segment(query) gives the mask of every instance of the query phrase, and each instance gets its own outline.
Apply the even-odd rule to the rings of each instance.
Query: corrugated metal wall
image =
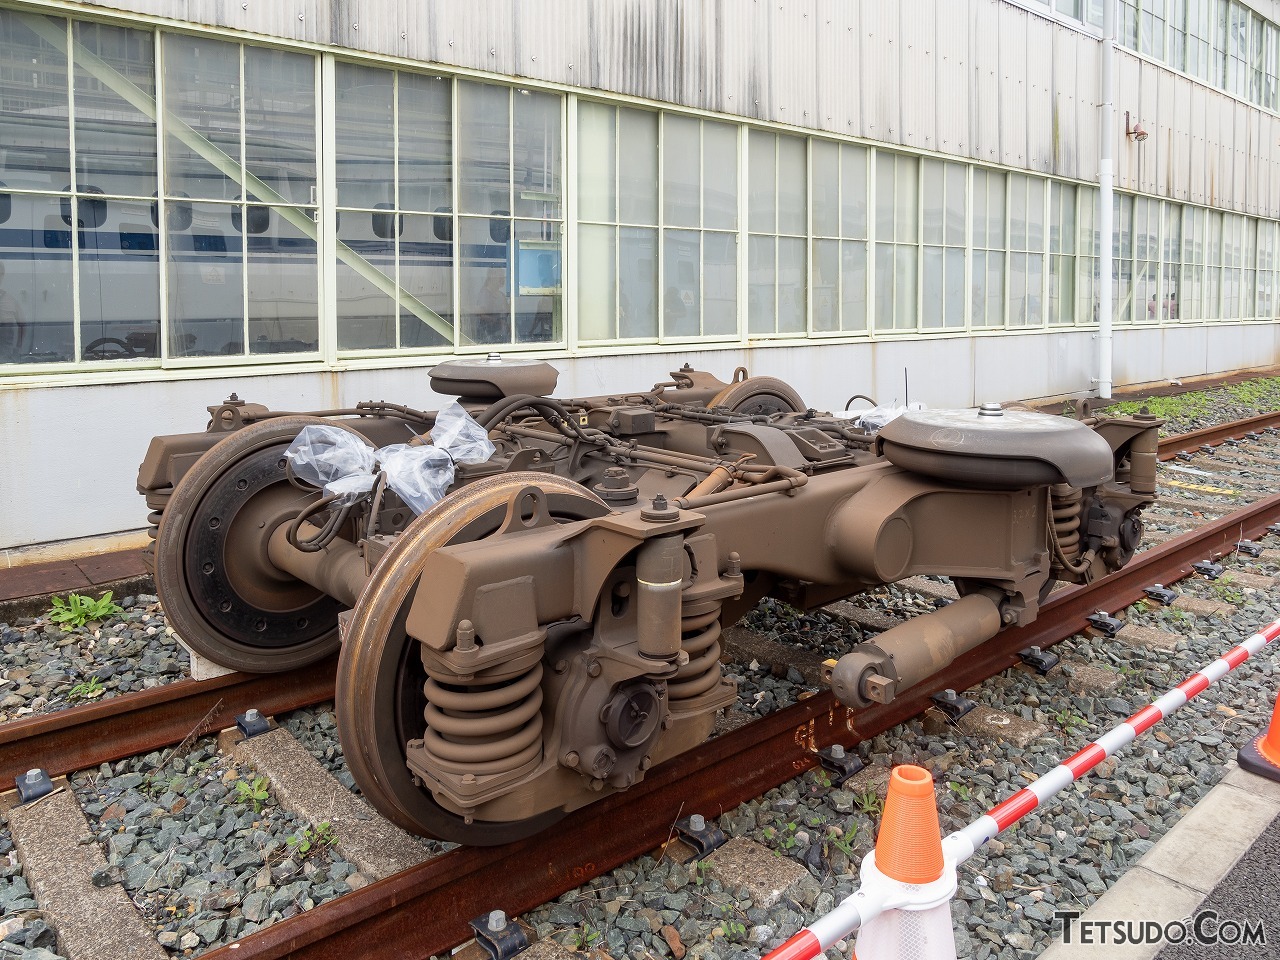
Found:
[[[1099,40],[1081,31],[1000,0],[540,0],[280,0],[238,3],[233,0],[90,0],[92,5],[338,47],[539,80],[850,135],[1092,181],[1098,179]],[[1278,118],[1121,50],[1116,53],[1117,187],[1274,217],[1280,216],[1280,160],[1271,156],[1280,142]],[[1141,146],[1124,138],[1125,111],[1152,134]]]

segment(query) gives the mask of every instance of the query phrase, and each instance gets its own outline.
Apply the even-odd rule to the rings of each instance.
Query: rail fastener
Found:
[[[261,714],[257,708],[249,708],[243,714],[235,715],[236,726],[247,740],[248,739],[269,732],[272,728],[271,719]]]
[[[1219,579],[1225,573],[1225,568],[1223,565],[1209,561],[1202,560],[1191,563],[1191,568],[1208,579],[1213,580]]]
[[[1143,588],[1143,593],[1149,598],[1167,606],[1175,602],[1179,594],[1175,591],[1159,583],[1156,583],[1148,587]]]
[[[493,960],[510,960],[531,946],[528,936],[518,922],[512,922],[503,910],[495,909],[468,922],[475,934],[475,940]]]
[[[1259,558],[1262,554],[1264,548],[1260,545],[1250,540],[1240,540],[1235,545],[1236,552],[1244,554],[1252,558]]]
[[[864,769],[865,764],[857,754],[849,753],[842,744],[837,743],[826,748],[818,749],[817,754],[820,765],[826,770],[837,775],[841,783]]]
[[[53,792],[53,783],[47,772],[41,768],[32,768],[15,780],[20,803],[24,805],[35,801]]]
[[[680,819],[675,824],[675,829],[682,841],[695,851],[698,857],[705,856],[726,843],[727,837],[715,824],[708,822],[702,814],[695,813],[686,818]]]
[[[949,688],[931,696],[931,700],[934,706],[946,715],[954,723],[977,707],[972,700],[960,695],[953,689]]]
[[[1041,676],[1047,675],[1051,670],[1059,664],[1060,658],[1057,654],[1043,650],[1041,647],[1033,645],[1018,652],[1018,656],[1023,663],[1033,669]]]
[[[1090,626],[1109,637],[1115,636],[1124,627],[1124,621],[1111,616],[1108,612],[1100,610],[1087,616],[1086,620]]]

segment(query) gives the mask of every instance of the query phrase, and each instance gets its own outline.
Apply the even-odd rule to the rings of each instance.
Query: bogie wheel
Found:
[[[467,821],[439,805],[425,788],[415,785],[406,761],[406,743],[423,737],[426,675],[416,640],[407,634],[405,624],[417,590],[431,587],[418,582],[429,555],[441,546],[484,539],[500,527],[512,495],[528,485],[538,486],[547,496],[550,514],[561,523],[587,519],[608,513],[602,501],[582,486],[554,475],[518,472],[482,480],[458,490],[417,518],[399,537],[375,569],[354,609],[343,643],[336,681],[336,708],[339,736],[348,766],[365,797],[386,817],[411,832],[468,845],[494,845],[510,842],[535,833],[564,816],[559,810],[517,821]]]
[[[752,416],[768,416],[779,413],[802,412],[808,408],[797,391],[780,379],[766,376],[746,378],[731,384],[721,391],[708,403],[708,407],[724,407],[736,413]]]
[[[267,551],[271,533],[319,495],[291,485],[284,469],[284,451],[305,425],[336,423],[305,415],[266,419],[234,432],[206,452],[177,485],[162,515],[155,547],[155,577],[158,594],[170,625],[195,652],[230,669],[260,673],[284,672],[319,660],[338,649],[337,618],[342,606],[338,601],[271,564]]]

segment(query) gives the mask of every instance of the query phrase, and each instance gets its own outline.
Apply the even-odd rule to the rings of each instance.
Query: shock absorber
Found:
[[[668,693],[673,711],[678,709],[680,701],[690,700],[715,688],[721,680],[721,668],[719,660],[721,649],[720,638],[721,634],[720,617],[723,604],[718,600],[707,600],[684,605],[681,618],[681,651],[688,656],[688,661],[679,667],[675,677],[668,681]]]

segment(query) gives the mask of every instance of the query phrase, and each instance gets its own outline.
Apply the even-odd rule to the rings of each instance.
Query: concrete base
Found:
[[[1221,782],[1080,918],[1069,944],[1063,936],[1042,953],[1040,960],[1152,960],[1165,944],[1082,943],[1079,922],[1155,922],[1163,925],[1188,918],[1280,813],[1280,785],[1233,767]]]
[[[172,637],[190,656],[190,679],[200,681],[213,679],[235,673],[236,671],[211,661],[197,653],[180,638],[177,634],[173,632]]]

